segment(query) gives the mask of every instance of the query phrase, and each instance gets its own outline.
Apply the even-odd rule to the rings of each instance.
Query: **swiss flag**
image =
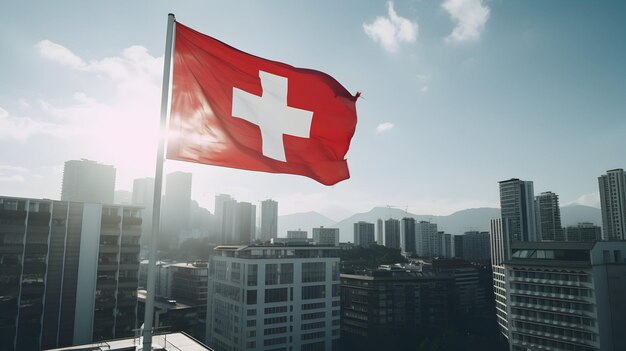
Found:
[[[345,157],[357,123],[355,104],[359,94],[352,95],[332,77],[319,71],[297,68],[281,63],[260,58],[240,51],[217,40],[177,23],[175,30],[175,39],[171,110],[169,126],[170,135],[166,158],[233,168],[276,173],[286,173],[306,176],[326,185],[331,185],[350,177]]]

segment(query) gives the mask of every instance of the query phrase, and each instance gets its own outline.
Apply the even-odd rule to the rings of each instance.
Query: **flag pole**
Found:
[[[143,351],[150,351],[152,348],[152,339],[155,291],[156,257],[157,240],[160,230],[160,222],[163,176],[163,172],[165,157],[166,131],[168,112],[168,108],[170,93],[170,85],[172,50],[175,38],[175,15],[171,13],[168,16],[164,64],[160,120],[159,140],[156,164],[154,190],[153,210],[152,221],[152,228],[148,268],[143,334]]]

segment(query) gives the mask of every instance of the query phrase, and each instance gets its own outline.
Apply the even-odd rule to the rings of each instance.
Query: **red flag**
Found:
[[[333,78],[319,71],[298,68],[282,63],[263,59],[243,52],[177,23],[174,56],[171,113],[169,126],[170,136],[166,158],[247,170],[303,175],[315,179],[326,186],[350,178],[345,156],[356,127],[356,102],[358,95],[353,96]]]

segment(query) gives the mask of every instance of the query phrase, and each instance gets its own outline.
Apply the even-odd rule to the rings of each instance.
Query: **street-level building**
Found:
[[[209,264],[209,283],[207,309],[207,344],[217,350],[272,350],[277,349],[306,351],[311,350],[336,350],[340,334],[340,292],[338,247],[314,245],[276,245],[264,244],[244,246],[217,246]]]
[[[511,258],[504,262],[506,273],[507,306],[509,342],[511,350],[622,350],[626,344],[626,334],[623,329],[626,324],[626,304],[624,300],[626,293],[626,241],[598,241],[577,243],[569,242],[531,242],[511,243]]]
[[[136,325],[136,314],[141,224],[140,207],[83,203],[24,198],[0,197],[0,324],[0,345],[3,350],[37,350],[64,346],[132,335]]]

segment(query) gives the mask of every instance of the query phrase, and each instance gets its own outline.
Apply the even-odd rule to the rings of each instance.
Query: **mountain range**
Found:
[[[360,221],[375,223],[379,218],[384,220],[390,218],[400,219],[404,217],[412,217],[419,221],[429,221],[438,224],[438,230],[453,234],[462,234],[467,231],[489,231],[490,221],[491,219],[500,217],[500,208],[476,208],[461,210],[446,216],[426,215],[418,215],[395,208],[375,207],[369,211],[352,215],[338,222],[314,211],[278,216],[278,237],[285,237],[287,231],[300,229],[308,231],[311,237],[313,228],[322,226],[340,228],[340,242],[353,241],[353,224]],[[580,222],[590,222],[601,226],[601,212],[599,208],[581,205],[569,205],[561,207],[562,226],[575,225]]]

